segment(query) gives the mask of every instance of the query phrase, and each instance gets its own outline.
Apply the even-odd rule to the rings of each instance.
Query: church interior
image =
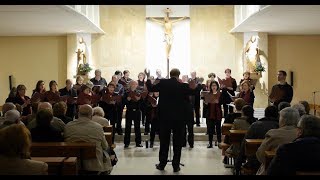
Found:
[[[320,96],[320,84],[317,79],[320,43],[320,5],[130,5],[1,5],[0,10],[0,158],[0,175],[203,175],[320,175],[320,167],[317,162],[320,158]],[[178,69],[177,81],[196,93],[186,96],[182,105],[186,110],[181,114],[184,123],[165,140],[164,126],[171,124],[163,119],[170,119],[166,113],[164,96],[161,103],[161,92],[168,93],[164,89],[164,81],[174,77]],[[162,151],[160,147],[168,148],[166,165],[161,164]]]

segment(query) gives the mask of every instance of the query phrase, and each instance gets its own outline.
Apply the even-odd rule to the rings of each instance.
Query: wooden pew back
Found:
[[[230,138],[230,143],[233,144],[241,144],[241,143],[247,132],[247,130],[229,130],[230,132],[229,136]]]
[[[40,161],[44,162],[48,164],[48,174],[51,175],[76,175],[78,174],[77,163],[77,158],[75,157],[35,157],[30,158],[33,160]]]
[[[227,135],[231,132],[228,130],[232,130],[231,129],[233,125],[233,124],[228,123],[224,123],[222,126],[221,133],[222,131],[222,135]]]
[[[261,144],[264,139],[245,139],[245,155],[248,157],[256,156],[256,153]]]

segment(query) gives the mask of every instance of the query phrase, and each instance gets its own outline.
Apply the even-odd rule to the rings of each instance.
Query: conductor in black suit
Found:
[[[173,134],[173,159],[172,164],[174,172],[180,171],[180,161],[182,145],[183,140],[184,136],[185,116],[185,96],[194,94],[195,90],[191,89],[188,84],[178,82],[180,73],[179,69],[172,69],[170,72],[170,79],[162,79],[156,84],[152,85],[152,84],[148,76],[148,80],[146,83],[148,91],[155,92],[159,92],[159,98],[158,105],[160,132],[159,134],[160,138],[160,144],[159,159],[160,163],[155,166],[159,170],[164,170],[167,163],[168,157],[168,153],[170,141],[171,130]]]

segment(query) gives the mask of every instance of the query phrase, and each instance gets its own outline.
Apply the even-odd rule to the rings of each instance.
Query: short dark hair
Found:
[[[170,77],[179,77],[180,75],[180,70],[176,68],[173,68],[170,72]]]
[[[215,73],[209,73],[208,76],[208,78],[212,78],[210,77],[216,78],[216,77]]]
[[[81,92],[83,92],[87,89],[91,90],[91,88],[90,87],[86,85],[82,85],[81,88]]]
[[[310,111],[310,106],[308,102],[306,101],[301,101],[298,103],[301,103],[305,108],[306,114],[309,115]]]
[[[51,91],[51,87],[54,85],[52,84],[57,84],[55,80],[53,80],[49,82],[49,88]]]
[[[116,70],[114,74],[117,75],[121,74],[122,76],[122,72],[119,70],[117,70],[117,72]]]
[[[284,76],[288,76],[287,75],[286,71],[282,70],[279,70],[278,72],[283,74]]]
[[[116,87],[115,83],[111,82],[107,85],[107,87],[112,86],[115,88],[116,88]]]
[[[278,118],[279,116],[278,108],[276,106],[272,105],[273,106],[268,106],[265,110],[265,117],[269,117]]]
[[[234,102],[236,110],[241,111],[239,110],[243,110],[242,109],[246,104],[245,100],[241,98],[237,98],[237,100],[236,98]]]
[[[254,116],[254,111],[253,107],[249,105],[245,105],[244,107],[243,105],[242,111],[243,115],[248,117],[251,118]]]
[[[53,118],[53,114],[50,110],[46,109],[41,109],[41,110],[37,112],[36,118],[37,126],[43,127],[47,127],[50,126],[51,122]]]
[[[278,110],[279,112],[283,109],[287,107],[291,107],[290,103],[283,101],[284,102],[280,102],[278,105]]]
[[[225,71],[225,74],[228,70],[231,74],[231,70],[232,69],[229,68],[225,69],[224,73]]]
[[[123,73],[124,76],[126,74],[129,73],[129,70],[124,70]]]

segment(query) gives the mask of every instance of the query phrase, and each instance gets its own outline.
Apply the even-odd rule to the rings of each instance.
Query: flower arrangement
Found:
[[[254,71],[258,73],[266,72],[265,71],[265,67],[260,63],[258,63],[255,67]]]
[[[78,74],[81,75],[85,75],[85,74],[90,72],[92,69],[88,63],[84,63],[86,64],[80,64],[78,68]]]

